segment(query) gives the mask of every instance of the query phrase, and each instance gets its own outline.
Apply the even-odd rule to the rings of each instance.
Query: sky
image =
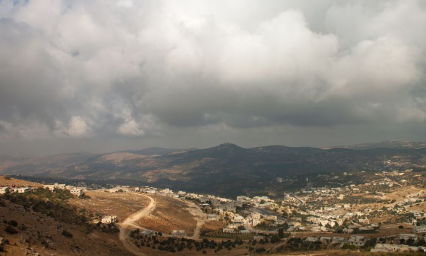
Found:
[[[418,0],[385,1],[277,0],[212,0],[0,0],[0,154],[53,154],[81,151],[98,153],[126,149],[137,149],[155,146],[172,148],[211,147],[227,141],[245,147],[268,145],[309,146],[322,147],[388,140],[426,141],[426,32],[426,2]]]

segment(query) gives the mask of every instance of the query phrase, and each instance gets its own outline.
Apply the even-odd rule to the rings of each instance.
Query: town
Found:
[[[238,196],[233,199],[204,194],[191,193],[183,191],[173,191],[167,188],[118,186],[98,188],[78,187],[55,183],[43,185],[44,189],[54,192],[58,190],[67,190],[76,197],[81,198],[90,193],[98,193],[123,195],[138,193],[148,197],[155,196],[174,199],[193,204],[200,212],[197,221],[202,225],[206,223],[218,223],[215,229],[203,232],[197,236],[188,234],[188,230],[171,230],[168,234],[161,230],[145,228],[143,221],[139,222],[137,228],[139,235],[152,236],[161,233],[165,237],[224,239],[228,238],[253,241],[258,241],[277,236],[277,241],[282,244],[276,251],[285,250],[295,241],[300,241],[301,247],[305,244],[316,244],[305,249],[332,248],[367,248],[372,252],[426,251],[426,214],[425,210],[426,189],[416,184],[424,177],[411,169],[401,171],[377,172],[372,175],[369,182],[354,184],[350,182],[344,186],[334,187],[307,187],[299,191],[284,194],[280,197],[258,196]],[[0,193],[31,193],[33,187],[18,187],[11,184],[0,188]],[[95,223],[107,224],[124,222],[115,215],[104,215],[90,220]],[[345,173],[341,176],[365,175],[365,172]],[[337,176],[329,179],[337,179]]]

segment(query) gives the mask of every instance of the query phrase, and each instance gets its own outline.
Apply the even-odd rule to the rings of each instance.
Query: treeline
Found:
[[[201,241],[196,241],[192,239],[182,238],[156,236],[151,236],[139,235],[139,231],[135,231],[131,233],[131,237],[133,237],[135,245],[139,247],[147,247],[158,250],[168,252],[180,252],[186,250],[192,251],[190,250],[202,251],[203,253],[207,253],[206,249],[207,250],[214,250],[214,252],[219,252],[222,250],[231,250],[235,248],[244,244],[243,240],[229,240],[225,241],[217,242],[213,240],[204,239]]]

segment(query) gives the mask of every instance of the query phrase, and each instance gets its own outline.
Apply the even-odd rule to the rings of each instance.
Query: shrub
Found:
[[[17,234],[18,232],[18,230],[17,230],[11,226],[10,225],[6,227],[5,230],[8,234]]]
[[[14,220],[11,220],[7,223],[10,225],[16,227],[18,226],[18,222]]]
[[[72,233],[68,232],[67,230],[63,230],[62,233],[62,235],[68,238],[72,238],[73,237]]]

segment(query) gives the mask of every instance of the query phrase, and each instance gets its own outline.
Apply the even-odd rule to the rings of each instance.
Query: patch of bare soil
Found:
[[[221,230],[226,226],[223,222],[217,221],[207,221],[209,222],[205,222],[201,229],[201,234],[204,234],[208,232],[216,231]]]
[[[156,202],[156,207],[154,211],[148,216],[141,219],[136,223],[145,228],[161,232],[166,234],[170,234],[174,230],[185,230],[188,236],[192,236],[197,223],[193,216],[186,208],[188,207],[182,200],[174,198],[156,195],[151,196]]]
[[[123,220],[132,214],[147,206],[150,200],[142,194],[136,193],[112,193],[96,191],[89,191],[84,194],[89,195],[90,199],[86,199],[82,200],[77,198],[69,200],[69,203],[78,207],[79,208],[84,208],[89,211],[97,213],[101,216],[108,215],[116,215],[119,221]]]
[[[114,153],[107,155],[103,156],[102,159],[107,161],[111,161],[115,163],[119,163],[126,160],[143,159],[148,157],[144,155],[140,155],[131,153],[126,153],[122,152],[124,153]]]

